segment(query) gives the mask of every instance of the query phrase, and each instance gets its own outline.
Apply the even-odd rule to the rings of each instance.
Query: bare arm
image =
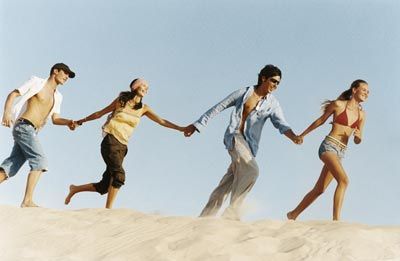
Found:
[[[337,107],[337,106],[336,102],[332,102],[327,108],[325,111],[322,116],[321,116],[316,120],[305,130],[304,129],[303,133],[299,136],[303,138],[309,133],[320,126],[325,123],[328,118],[332,115]]]
[[[12,126],[13,122],[11,110],[13,104],[15,99],[21,95],[18,90],[13,90],[12,93],[11,91],[7,97],[4,107],[4,111],[2,121],[2,125],[8,127]]]
[[[102,116],[115,110],[118,102],[118,98],[111,103],[111,104],[99,111],[93,113],[88,116],[77,121],[78,124],[80,125],[85,122],[95,120],[102,117]]]
[[[361,117],[359,125],[354,131],[353,136],[354,134],[354,143],[356,144],[360,144],[362,140],[363,129],[365,121],[365,113],[366,112],[362,111]]]
[[[157,123],[165,127],[177,130],[182,132],[186,129],[185,128],[174,124],[174,123],[171,122],[158,116],[149,106],[145,105],[145,111],[143,115],[147,116],[148,118]]]
[[[69,126],[73,124],[73,120],[71,119],[69,119],[61,118],[59,114],[55,113],[53,113],[52,116],[52,121],[54,125],[65,125]]]

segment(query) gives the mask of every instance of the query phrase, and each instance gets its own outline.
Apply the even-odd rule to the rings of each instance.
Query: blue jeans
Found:
[[[31,171],[47,171],[48,164],[41,145],[37,136],[37,133],[34,127],[24,122],[17,121],[13,129],[14,146],[10,155],[7,159],[4,160],[0,167],[5,172],[8,177],[11,177],[17,174],[17,173],[25,162],[28,160]]]

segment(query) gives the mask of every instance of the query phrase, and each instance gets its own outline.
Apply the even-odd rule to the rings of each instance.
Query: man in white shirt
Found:
[[[62,63],[57,63],[51,69],[49,79],[42,79],[34,76],[20,87],[12,91],[8,96],[5,103],[2,121],[2,125],[8,127],[13,126],[13,131],[14,145],[10,155],[0,166],[0,183],[16,174],[25,162],[28,161],[31,169],[28,176],[24,198],[20,207],[38,207],[33,201],[33,193],[42,172],[47,171],[48,164],[37,135],[38,132],[45,124],[50,117],[54,125],[66,125],[73,131],[77,125],[74,121],[60,117],[60,110],[62,99],[62,95],[58,92],[57,87],[64,84],[70,78],[74,78],[75,74],[68,66]],[[14,106],[14,102],[18,96],[19,99]]]

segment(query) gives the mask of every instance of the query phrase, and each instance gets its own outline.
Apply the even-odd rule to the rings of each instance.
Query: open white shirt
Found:
[[[48,79],[44,79],[34,76],[33,75],[30,79],[17,89],[21,95],[17,101],[14,105],[12,109],[12,117],[14,122],[24,113],[26,109],[27,101],[32,97],[41,91],[45,84]],[[62,97],[61,93],[56,89],[54,93],[54,103],[52,108],[46,120],[48,120],[55,113],[60,114],[61,109]],[[38,127],[41,128],[42,126]]]

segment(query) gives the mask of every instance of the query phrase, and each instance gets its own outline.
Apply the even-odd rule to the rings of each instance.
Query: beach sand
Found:
[[[0,206],[0,261],[41,260],[141,260],[170,261],[174,260],[195,261],[264,261],[283,260],[291,261],[302,260],[325,261],[369,260],[374,261],[400,261],[400,226],[372,226],[354,223],[323,221],[292,221],[262,220],[254,222],[246,222],[232,221],[216,218],[177,217],[146,214],[127,209],[116,209],[110,210],[102,209],[58,210],[42,208],[23,209],[9,206]]]

